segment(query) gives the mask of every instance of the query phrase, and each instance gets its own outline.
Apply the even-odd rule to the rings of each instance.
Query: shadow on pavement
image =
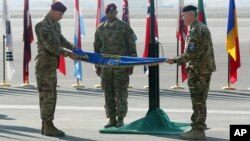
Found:
[[[66,137],[59,138],[60,140],[69,141],[94,141],[96,140],[87,139],[76,137],[68,135],[64,136]]]
[[[23,132],[35,133],[39,133],[40,135],[40,130],[39,130],[32,128],[20,126],[3,125],[0,125],[0,133],[12,135],[16,136],[27,137],[32,138],[36,138],[38,139],[39,137],[34,136],[26,134]]]
[[[0,133],[4,134],[7,136],[1,135],[0,134],[0,138],[4,138],[8,140],[8,139],[19,140],[25,140],[21,138],[28,138],[29,138],[33,140],[38,139],[45,139],[42,137],[46,137],[48,136],[43,136],[39,137],[40,135],[40,130],[33,128],[21,126],[2,125],[0,125],[0,126]],[[82,138],[69,135],[66,134],[66,135],[67,136],[58,138],[58,139],[66,141],[94,141],[94,140]],[[32,133],[39,134],[39,136],[35,136],[27,133]],[[54,140],[54,137],[51,137],[51,140]],[[11,137],[7,135],[15,136],[13,137]],[[48,140],[47,137],[46,140]],[[18,138],[19,136],[20,138]]]
[[[0,114],[0,120],[16,120],[12,118],[10,118],[6,115],[4,115]]]

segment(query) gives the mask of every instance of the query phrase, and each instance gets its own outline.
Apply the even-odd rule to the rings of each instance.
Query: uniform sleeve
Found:
[[[71,43],[62,35],[61,36],[61,40],[60,38],[61,42],[61,46],[70,50],[73,50],[77,48],[76,46]]]
[[[128,53],[131,57],[132,56],[136,57],[137,55],[136,46],[136,42],[134,42],[138,39],[137,38],[134,32],[130,26],[128,26],[128,30],[126,31],[128,31],[126,35],[126,40],[128,47]]]
[[[37,37],[40,42],[43,46],[44,47],[45,47],[47,51],[53,54],[57,55],[61,55],[65,56],[65,57],[69,55],[69,52],[65,50],[63,50],[63,49],[59,44],[55,42],[54,38],[51,34],[48,28],[47,27],[40,24],[37,24],[35,27],[35,31],[37,35]]]
[[[181,55],[176,58],[176,63],[179,65],[184,64],[190,61],[201,61],[202,59],[206,53],[209,42],[211,38],[210,37],[210,33],[208,29],[203,27],[199,32],[200,32],[200,34],[196,34],[193,36],[192,36],[190,40],[186,46],[185,52]]]
[[[95,38],[94,43],[93,47],[94,45],[94,52],[96,53],[100,53],[100,49],[102,45],[101,46],[101,41],[100,36],[98,32],[98,29],[95,33]]]

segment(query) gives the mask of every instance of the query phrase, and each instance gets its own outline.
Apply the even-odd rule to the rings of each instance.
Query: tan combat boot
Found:
[[[205,140],[206,139],[204,130],[200,129],[193,129],[185,133],[181,134],[180,138],[184,140]]]
[[[43,119],[42,121],[41,134],[42,135],[44,135],[45,122]]]
[[[108,124],[104,126],[104,128],[115,127],[117,122],[115,117],[111,117],[109,120]]]
[[[61,137],[65,136],[65,133],[62,131],[57,129],[54,125],[52,121],[47,121],[45,122],[44,131],[44,135],[46,136]]]
[[[116,126],[118,128],[124,126],[124,121],[123,120],[125,119],[118,117],[117,123]]]

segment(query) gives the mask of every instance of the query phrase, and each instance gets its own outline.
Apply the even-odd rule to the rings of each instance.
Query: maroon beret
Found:
[[[113,3],[109,4],[106,6],[105,12],[106,14],[111,11],[115,11],[117,8],[117,6]]]
[[[53,3],[51,6],[52,9],[56,11],[59,11],[63,13],[67,10],[66,6],[61,3],[62,2],[56,1],[58,2]]]

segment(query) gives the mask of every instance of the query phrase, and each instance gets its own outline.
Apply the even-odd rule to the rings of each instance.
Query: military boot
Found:
[[[180,138],[184,140],[205,140],[206,139],[204,130],[200,129],[193,129],[185,133],[181,134]]]
[[[124,121],[123,120],[125,119],[118,117],[117,123],[116,126],[118,128],[123,126],[124,125]]]
[[[111,117],[109,120],[108,124],[104,126],[104,128],[115,127],[117,122],[115,117]]]
[[[57,129],[54,125],[52,121],[48,121],[48,123],[46,120],[44,130],[44,135],[47,136],[60,137],[62,137],[66,134],[62,131]]]
[[[44,135],[45,122],[43,119],[42,121],[41,134],[42,135]]]

